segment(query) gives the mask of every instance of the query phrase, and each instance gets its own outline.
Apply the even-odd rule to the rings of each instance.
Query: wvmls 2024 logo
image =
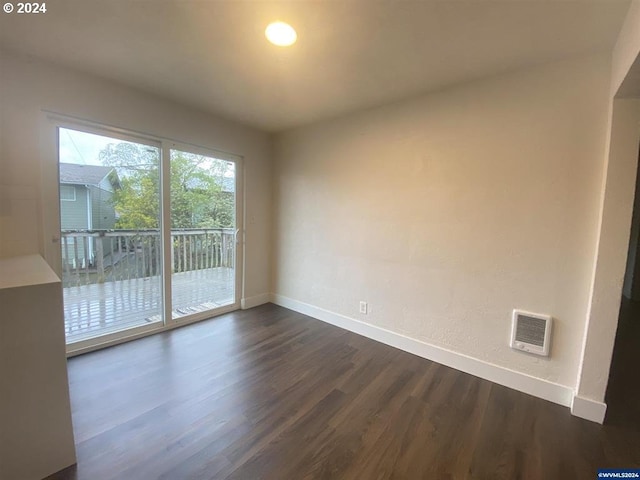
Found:
[[[636,479],[640,478],[640,469],[599,469],[597,477],[599,479],[607,478],[616,479]]]

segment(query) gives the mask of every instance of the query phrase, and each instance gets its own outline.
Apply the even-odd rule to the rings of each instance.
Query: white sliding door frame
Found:
[[[41,246],[45,259],[62,279],[62,262],[60,244],[59,163],[59,128],[65,128],[151,146],[159,149],[160,191],[160,229],[163,261],[161,267],[163,321],[157,324],[131,328],[67,345],[67,355],[72,356],[110,346],[193,323],[225,313],[240,309],[244,269],[244,224],[243,157],[211,148],[194,145],[152,135],[109,126],[52,112],[43,111],[41,126],[48,133],[42,137],[40,143],[42,154],[41,170],[42,202],[41,213],[42,235]],[[235,227],[238,233],[235,238],[234,259],[234,296],[233,303],[222,307],[176,319],[172,319],[171,290],[171,252],[170,153],[172,149],[206,156],[235,163]],[[57,159],[52,163],[51,158]]]
[[[233,303],[211,310],[181,317],[172,320],[171,291],[171,273],[170,268],[165,278],[165,295],[169,296],[169,301],[165,303],[165,313],[166,323],[173,323],[182,324],[202,320],[221,313],[240,309],[241,292],[244,268],[243,262],[244,243],[243,200],[244,196],[243,187],[243,157],[189,144],[171,141],[162,141],[163,170],[163,191],[170,191],[170,186],[164,182],[170,182],[171,157],[169,153],[173,150],[200,155],[234,163],[235,167],[234,190],[235,227],[236,231],[234,249],[234,294]],[[170,198],[164,198],[169,196],[163,195],[163,208],[162,212],[164,224],[171,226],[171,217]],[[171,251],[168,247],[164,252],[165,265],[171,265]],[[164,239],[168,246],[171,242],[171,236],[170,227],[162,232],[169,237]]]

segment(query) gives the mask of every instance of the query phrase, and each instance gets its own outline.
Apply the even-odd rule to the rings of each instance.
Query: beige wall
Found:
[[[609,103],[610,63],[605,55],[558,63],[490,79],[287,132],[276,137],[274,185],[275,218],[273,291],[277,294],[359,320],[487,362],[573,388],[577,380],[595,251]],[[515,352],[509,348],[510,316],[513,307],[549,314],[556,319],[551,357],[547,359]],[[358,314],[358,301],[369,301],[369,315]]]
[[[628,249],[640,137],[640,100],[619,98],[614,99],[640,52],[640,0],[633,0],[612,53],[609,120],[609,136],[604,156],[605,171],[600,204],[598,244],[592,279],[592,290],[580,369],[576,390],[580,397],[598,402],[604,401],[614,344]]]
[[[593,297],[589,312],[588,330],[584,342],[584,350],[577,392],[583,398],[602,402],[605,396],[618,319],[629,241],[640,136],[640,100],[626,99],[618,99],[613,102],[613,117],[610,144],[608,155],[604,202],[602,208],[600,232],[597,253],[597,260],[593,283]]]
[[[49,241],[57,226],[57,220],[50,215],[40,216],[51,209],[41,207],[57,204],[55,171],[57,158],[52,142],[52,130],[45,117],[43,109],[103,124],[151,134],[243,156],[245,171],[245,224],[246,229],[245,270],[245,297],[251,297],[269,292],[269,250],[271,205],[271,140],[267,134],[104,80],[6,53],[0,55],[0,257],[40,253],[51,259],[57,247]]]

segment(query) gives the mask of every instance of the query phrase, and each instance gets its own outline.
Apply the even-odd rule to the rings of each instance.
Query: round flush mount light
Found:
[[[286,23],[278,21],[279,22],[274,22],[268,25],[265,31],[266,38],[272,43],[278,46],[289,46],[296,42],[297,35],[293,27]]]

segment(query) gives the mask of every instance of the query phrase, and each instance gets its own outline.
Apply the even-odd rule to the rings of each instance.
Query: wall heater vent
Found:
[[[546,315],[536,314],[519,310],[514,310],[512,320],[511,348],[530,353],[543,356],[548,356],[550,349],[552,318]]]

